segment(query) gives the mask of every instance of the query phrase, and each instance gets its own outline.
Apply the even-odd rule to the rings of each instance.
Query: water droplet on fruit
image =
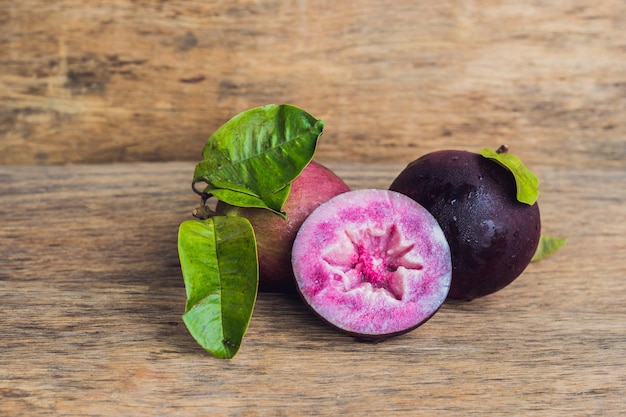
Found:
[[[481,246],[484,248],[488,248],[492,245],[493,241],[496,231],[496,227],[494,221],[489,219],[482,222],[481,221],[482,233]]]

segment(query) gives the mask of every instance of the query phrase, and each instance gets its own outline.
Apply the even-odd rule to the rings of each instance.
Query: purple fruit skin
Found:
[[[513,282],[525,269],[535,252],[539,241],[541,228],[539,207],[536,203],[531,206],[517,201],[514,177],[508,170],[497,163],[470,151],[444,150],[427,154],[410,163],[392,183],[389,188],[407,195],[428,209],[438,221],[450,245],[453,269],[451,286],[448,298],[470,300],[496,292]]]
[[[313,312],[330,325],[358,339],[366,341],[379,341],[408,332],[429,320],[442,305],[448,292],[451,278],[451,264],[449,247],[441,228],[429,212],[404,195],[386,190],[366,189],[353,191],[335,197],[322,205],[309,216],[300,229],[293,246],[292,262],[298,289],[304,301]]]
[[[287,220],[265,209],[234,207],[219,201],[216,208],[217,215],[234,215],[246,217],[250,222],[254,229],[257,242],[259,265],[259,291],[264,292],[296,293],[291,260],[291,249],[298,230],[308,215],[321,204],[333,197],[350,190],[349,186],[331,170],[319,163],[312,160],[292,183],[290,193],[283,208],[287,215]]]

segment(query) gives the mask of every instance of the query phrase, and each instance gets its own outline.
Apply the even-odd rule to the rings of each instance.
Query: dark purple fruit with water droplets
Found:
[[[444,150],[427,154],[410,163],[391,184],[390,189],[407,195],[422,205],[437,219],[450,245],[453,269],[451,287],[447,298],[469,300],[496,292],[513,282],[525,269],[532,259],[539,241],[541,228],[539,207],[536,202],[531,205],[519,202],[516,198],[516,183],[511,172],[496,162],[473,152],[453,150]]]

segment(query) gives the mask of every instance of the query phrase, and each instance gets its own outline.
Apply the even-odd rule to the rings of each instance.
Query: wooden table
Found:
[[[0,416],[74,415],[157,416],[226,415],[230,416],[463,415],[619,416],[626,412],[626,172],[623,167],[578,169],[548,165],[532,166],[542,183],[540,200],[545,234],[569,237],[567,245],[554,256],[530,265],[520,278],[501,292],[472,302],[449,302],[427,323],[411,333],[377,344],[359,343],[319,322],[295,296],[260,293],[250,327],[239,354],[233,360],[218,360],[205,353],[190,336],[181,320],[185,296],[176,250],[177,227],[198,203],[189,186],[194,164],[179,162],[34,167],[30,166],[0,166]],[[327,163],[354,188],[386,187],[403,166],[397,164]]]

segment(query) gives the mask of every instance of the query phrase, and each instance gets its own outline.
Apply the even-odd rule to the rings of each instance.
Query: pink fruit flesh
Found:
[[[298,289],[304,300],[315,313],[330,324],[354,336],[368,339],[381,339],[406,332],[422,324],[438,310],[447,296],[451,278],[451,262],[448,244],[437,222],[428,211],[411,199],[399,193],[386,190],[367,189],[348,192],[335,197],[318,207],[305,221],[299,231],[293,246],[292,263]]]

